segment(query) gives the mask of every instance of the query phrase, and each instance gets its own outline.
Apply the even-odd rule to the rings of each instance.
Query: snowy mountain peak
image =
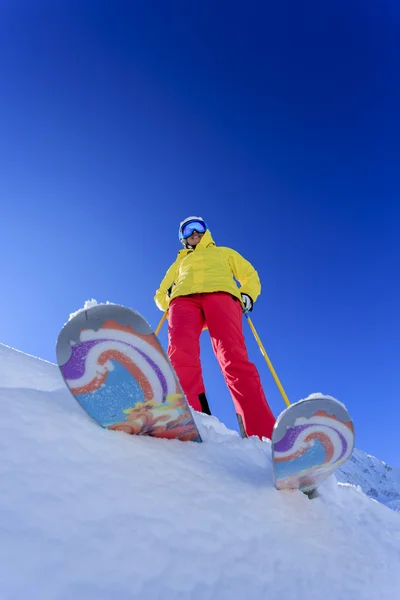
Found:
[[[338,481],[347,482],[360,486],[363,491],[370,497],[384,504],[394,510],[400,510],[400,471],[366,453],[356,449],[349,460],[338,470],[336,477]]]

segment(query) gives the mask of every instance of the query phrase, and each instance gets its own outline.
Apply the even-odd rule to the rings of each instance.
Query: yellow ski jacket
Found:
[[[261,286],[258,274],[252,265],[237,252],[233,249],[216,245],[208,229],[195,249],[184,249],[179,252],[176,261],[170,266],[155,295],[154,299],[158,307],[163,311],[167,310],[170,301],[177,297],[198,293],[207,293],[219,291],[223,291],[241,299],[241,293],[248,294],[255,302],[261,291]],[[171,287],[171,292],[169,297],[167,292]],[[239,288],[235,279],[240,283],[241,287]]]

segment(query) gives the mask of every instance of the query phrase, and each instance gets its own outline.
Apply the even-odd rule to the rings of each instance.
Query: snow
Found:
[[[90,300],[86,300],[83,307],[78,309],[70,314],[69,319],[70,320],[74,317],[79,313],[89,309],[90,308],[97,305],[98,303],[96,299],[92,299]],[[106,304],[111,304],[107,300]]]
[[[357,449],[355,449],[350,459],[340,467],[337,473],[337,477],[338,481],[344,481],[359,485],[368,496],[384,504],[394,510],[400,511],[400,471],[370,455]]]
[[[319,393],[313,393],[311,394],[307,397],[299,401],[305,401],[313,399],[318,399],[322,398],[334,400],[336,402],[337,402],[343,406],[343,408],[347,410],[347,408],[344,403],[341,402],[336,398],[330,395],[323,394],[322,392],[317,392]]]
[[[0,345],[0,456],[0,600],[104,600],[145,598],[149,600],[248,600],[252,598],[326,600],[397,600],[400,588],[400,515],[364,494],[359,486],[339,483],[332,476],[317,499],[311,500],[299,492],[278,492],[273,486],[269,444],[253,438],[243,440],[215,418],[195,414],[204,442],[200,444],[130,436],[100,428],[85,414],[66,389],[56,366]]]

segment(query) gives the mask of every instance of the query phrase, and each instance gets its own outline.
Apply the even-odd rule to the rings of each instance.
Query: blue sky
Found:
[[[117,302],[139,310],[155,327],[161,316],[153,301],[154,292],[180,247],[177,236],[179,220],[196,213],[206,219],[217,243],[238,249],[258,270],[263,288],[252,319],[292,402],[320,390],[344,401],[357,425],[357,447],[400,467],[398,443],[399,399],[399,251],[398,247],[400,175],[400,14],[395,2],[279,3],[198,2],[38,2],[4,2],[0,12],[0,92],[1,307],[0,341],[53,362],[59,327],[88,299]],[[236,427],[233,407],[205,333],[202,346],[205,379],[212,411],[231,427]],[[248,327],[246,333],[250,358],[257,364],[274,414],[285,407]],[[166,345],[166,329],[160,339]]]

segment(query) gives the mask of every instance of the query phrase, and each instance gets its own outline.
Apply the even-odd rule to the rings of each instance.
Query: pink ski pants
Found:
[[[241,417],[246,435],[271,438],[275,418],[267,402],[256,366],[249,361],[242,328],[243,319],[241,302],[226,292],[213,292],[178,297],[171,301],[169,310],[168,327],[169,344],[168,354],[179,379],[183,390],[192,408],[200,412],[202,408],[198,395],[205,393],[200,360],[200,334],[206,324],[210,334],[213,349],[232,397],[237,415]]]

